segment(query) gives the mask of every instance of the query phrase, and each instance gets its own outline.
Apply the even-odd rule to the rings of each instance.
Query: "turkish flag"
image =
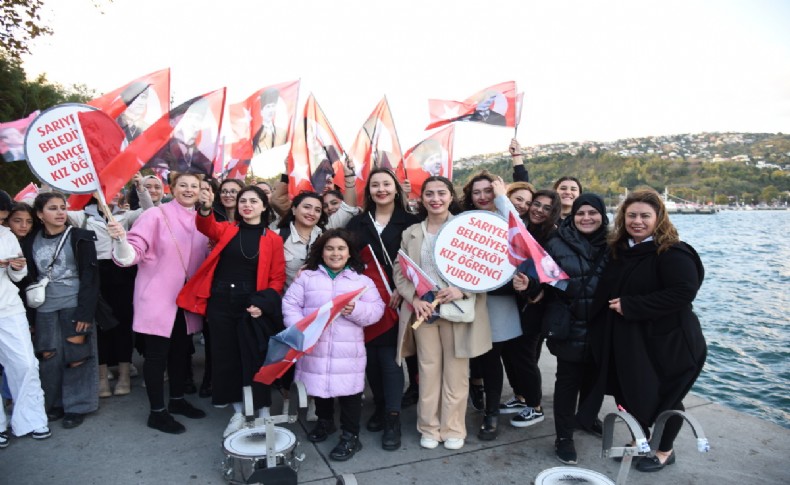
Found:
[[[262,366],[254,377],[255,381],[270,385],[275,380],[280,377],[302,356],[311,352],[326,327],[339,316],[344,307],[353,301],[357,300],[368,288],[364,287],[336,297],[325,304],[292,326],[280,332],[270,338],[266,357]]]
[[[108,93],[87,103],[101,110],[117,121],[123,130],[128,140],[131,141],[138,136],[169,110],[170,102],[170,69],[166,68],[140,77]]]
[[[457,121],[482,123],[497,126],[515,127],[517,123],[517,97],[516,82],[508,81],[481,90],[463,101],[454,101],[429,99],[429,106],[430,122],[426,130],[434,128]]]
[[[125,136],[121,129],[109,115],[101,111],[80,112],[77,114],[80,126],[95,172],[99,178],[100,185],[102,192],[106,194],[101,176],[106,167],[121,151]],[[90,201],[92,194],[76,194],[69,197],[68,202],[70,210],[81,210]]]
[[[412,283],[415,287],[415,291],[418,296],[422,297],[426,294],[438,289],[437,283],[432,280],[403,250],[399,250],[397,261],[400,265],[403,273]]]
[[[377,105],[361,128],[351,149],[350,157],[354,162],[356,174],[355,184],[357,193],[357,200],[363,200],[365,184],[371,170],[376,167],[391,168],[400,182],[406,179],[405,168],[402,162],[402,154],[393,118],[385,95]],[[338,185],[345,185],[342,181]],[[336,175],[336,184],[338,184]]]
[[[508,259],[510,263],[517,267],[525,261],[531,260],[541,283],[546,283],[564,290],[567,285],[568,276],[528,231],[520,217],[511,209],[508,220]]]
[[[311,92],[306,102],[301,119],[297,119],[294,135],[287,161],[287,167],[289,178],[289,194],[292,198],[303,190],[314,191],[322,193],[327,185],[337,184],[336,176],[337,172],[341,178],[339,185],[343,191],[343,164],[341,160],[344,151],[326,116]]]
[[[228,117],[230,125],[229,145],[230,149],[225,151],[222,171],[232,178],[244,178],[252,160],[258,154],[291,141],[293,136],[296,110],[300,81],[296,80],[268,86],[255,92],[242,102],[229,105]]]
[[[440,175],[452,180],[453,169],[452,158],[455,125],[450,125],[438,131],[408,150],[404,156],[404,164],[407,170],[407,177],[411,185],[411,198],[420,198],[424,180],[431,176]]]
[[[21,202],[27,199],[33,199],[37,196],[39,192],[39,188],[32,182],[28,184],[28,185],[15,195],[13,200],[17,202]]]
[[[178,132],[181,121],[188,115],[191,108],[200,103],[199,115],[209,113],[213,116],[218,113],[220,125],[225,97],[225,87],[218,90],[193,98],[163,116],[138,137],[133,140],[128,146],[108,163],[104,170],[98,172],[100,182],[107,200],[111,200],[132,177],[136,173],[145,166],[147,162],[158,154],[164,159],[163,150],[175,144],[177,136],[189,136],[191,125]],[[204,170],[211,170],[211,162],[216,154],[212,153],[209,159],[209,166]],[[198,171],[199,166],[194,173],[208,173],[202,171]],[[212,145],[216,150],[216,137]],[[164,168],[171,168],[168,164]]]
[[[369,244],[360,250],[360,258],[364,265],[364,269],[363,273],[373,281],[382,299],[386,305],[384,315],[378,323],[368,326],[364,328],[365,338],[365,342],[369,342],[387,331],[398,323],[398,312],[389,306],[391,295],[392,294],[390,281],[379,262],[376,258],[370,245]]]

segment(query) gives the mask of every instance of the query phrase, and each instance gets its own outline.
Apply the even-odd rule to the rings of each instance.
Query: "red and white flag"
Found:
[[[455,129],[454,125],[450,125],[432,135],[411,148],[404,154],[404,164],[408,172],[408,179],[411,184],[411,198],[420,198],[424,180],[431,176],[440,175],[452,180],[452,169],[454,133]]]
[[[413,284],[415,287],[416,293],[419,297],[423,297],[427,293],[431,292],[438,289],[438,285],[424,272],[417,265],[403,250],[399,250],[397,259],[403,273]]]
[[[39,192],[39,188],[32,182],[24,188],[14,196],[14,201],[21,202],[26,200],[30,200],[35,199]]]
[[[375,255],[369,243],[360,252],[360,258],[364,265],[364,269],[363,273],[373,281],[380,296],[386,305],[384,315],[378,323],[368,326],[364,328],[365,337],[365,341],[369,342],[387,331],[398,323],[398,312],[389,306],[390,300],[392,293],[390,280]]]
[[[336,297],[329,301],[294,325],[282,331],[270,338],[266,357],[262,366],[254,377],[255,381],[269,385],[275,380],[283,375],[296,361],[304,355],[310,353],[327,326],[338,317],[345,306],[359,298],[368,288],[364,287]]]
[[[429,105],[430,123],[425,130],[434,128],[457,121],[466,122],[475,122],[498,126],[515,127],[517,118],[517,93],[515,81],[508,81],[486,88],[476,93],[463,101],[441,100],[429,99]]]
[[[169,111],[170,104],[170,69],[166,68],[140,77],[104,95],[87,103],[103,111],[116,120],[123,130],[128,140],[132,141],[163,115]]]
[[[520,124],[522,111],[523,107],[523,101],[524,93],[522,92],[517,94],[516,101],[516,114],[515,125],[517,126]]]
[[[216,148],[216,137],[221,123],[225,94],[225,87],[218,90],[193,98],[163,116],[144,132],[135,139],[102,170],[98,172],[100,182],[107,200],[111,200],[132,177],[150,161],[155,162],[155,166],[170,168],[182,168],[191,173],[207,173],[211,170]],[[204,147],[210,156],[203,154],[204,165],[186,166],[184,158],[178,158],[184,140],[191,143],[193,147]],[[207,121],[211,123],[216,122],[215,128],[207,131],[214,133],[200,140],[198,135],[203,132],[201,123]],[[190,162],[200,162],[199,157],[193,153]],[[173,160],[172,166],[169,160]]]
[[[514,211],[510,211],[508,221],[508,258],[511,264],[517,267],[525,261],[531,260],[534,265],[539,281],[563,289],[567,282],[561,284],[565,280],[569,280],[568,276],[528,231],[520,217]]]
[[[350,156],[354,162],[356,174],[355,182],[357,193],[357,200],[363,200],[365,183],[371,170],[376,167],[390,168],[395,173],[399,181],[405,180],[405,170],[402,160],[402,154],[393,119],[387,100],[385,96],[377,105],[361,128],[351,149]]]
[[[25,152],[24,145],[26,132],[29,126],[40,113],[38,110],[30,114],[28,117],[8,122],[0,123],[0,154],[6,162],[11,162],[25,159]]]
[[[301,117],[297,119],[292,143],[288,158],[287,167],[289,178],[289,194],[292,198],[304,190],[311,190],[322,193],[327,185],[336,184],[343,188],[343,163],[341,159],[344,151],[326,116],[311,93],[307,100]]]
[[[230,130],[229,139],[230,150],[226,150],[227,165],[233,164],[233,168],[226,166],[224,172],[229,173],[233,171],[234,178],[242,178],[246,175],[251,161],[256,155],[286,143],[292,139],[294,130],[296,109],[300,80],[295,80],[265,87],[255,92],[242,102],[229,105],[228,117]]]

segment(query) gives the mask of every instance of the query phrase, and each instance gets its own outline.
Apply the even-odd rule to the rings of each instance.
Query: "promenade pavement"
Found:
[[[183,435],[168,435],[145,427],[148,409],[142,376],[134,379],[131,395],[102,399],[100,410],[87,418],[82,426],[71,430],[63,429],[60,422],[51,423],[53,437],[40,442],[28,437],[12,438],[9,447],[0,451],[0,484],[116,485],[203,484],[224,484],[220,464],[223,457],[221,436],[232,410],[212,408],[209,399],[187,396],[191,402],[208,412],[206,419],[192,420],[176,416],[188,429]],[[336,432],[326,442],[313,445],[305,439],[313,423],[306,423],[302,410],[299,422],[285,426],[296,434],[306,458],[299,471],[299,484],[334,485],[338,474],[353,474],[359,484],[530,484],[542,470],[561,465],[554,455],[554,425],[551,411],[555,360],[545,348],[541,360],[546,420],[529,428],[514,428],[509,425],[509,415],[500,416],[500,435],[495,441],[481,442],[475,436],[482,417],[470,408],[467,414],[468,436],[465,447],[451,452],[440,446],[433,450],[421,450],[415,424],[415,406],[405,409],[402,416],[403,436],[401,449],[391,452],[380,449],[380,433],[368,433],[363,426],[372,411],[369,391],[366,396],[361,436],[364,447],[350,462],[332,462],[327,457],[339,438]],[[785,461],[790,455],[790,430],[690,395],[685,402],[688,411],[700,421],[710,442],[711,452],[704,454],[697,452],[695,438],[686,424],[676,442],[677,462],[658,473],[644,474],[632,468],[628,484],[790,484],[790,471]],[[601,457],[601,439],[580,431],[575,437],[580,466],[597,471],[615,479],[620,464]],[[631,439],[624,424],[617,424],[614,445],[620,446]],[[194,365],[199,378],[202,371],[202,347],[198,346]],[[611,400],[604,404],[601,416],[615,409]],[[507,383],[502,399],[509,397]]]

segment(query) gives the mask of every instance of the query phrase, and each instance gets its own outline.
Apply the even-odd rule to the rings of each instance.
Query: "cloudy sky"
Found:
[[[368,0],[229,0],[217,1],[134,0],[48,0],[45,15],[56,34],[35,42],[23,65],[31,77],[41,73],[62,84],[84,83],[102,94],[144,74],[170,66],[172,94],[176,103],[226,85],[229,102],[238,102],[265,85],[301,78],[300,105],[312,91],[347,149],[376,103],[387,94],[404,151],[424,138],[428,121],[427,98],[463,99],[482,88],[513,79],[526,97],[518,138],[525,145],[566,141],[609,140],[627,137],[707,131],[790,132],[790,2],[782,0],[540,1],[403,0],[388,2]],[[455,157],[505,150],[514,130],[473,124],[461,125],[456,134]]]

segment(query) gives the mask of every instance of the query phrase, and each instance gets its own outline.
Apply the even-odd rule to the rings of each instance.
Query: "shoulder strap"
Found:
[[[161,213],[170,233],[177,251],[183,269],[185,274],[185,277],[188,281],[189,277],[187,268],[177,240],[176,239],[171,226],[170,225],[169,220],[163,208],[159,206]]]
[[[48,266],[46,270],[48,277],[51,272],[58,257],[66,241],[66,239],[69,235],[71,231],[72,227],[71,226],[67,226],[65,231],[62,234],[59,240],[56,248],[51,262]]]
[[[369,218],[370,218],[372,225],[372,229],[378,238],[383,256],[387,265],[392,269],[393,265],[392,261],[387,251],[387,249],[383,241],[379,232],[376,227],[376,222],[373,217],[371,212],[367,212]]]
[[[291,233],[290,223],[279,229],[279,234],[283,241],[285,243],[289,237],[290,237]]]

